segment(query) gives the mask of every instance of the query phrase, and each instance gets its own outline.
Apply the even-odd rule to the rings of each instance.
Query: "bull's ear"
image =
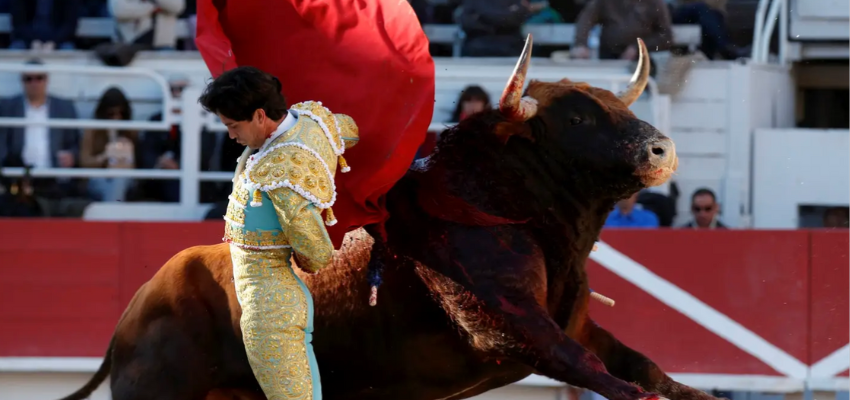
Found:
[[[524,138],[533,142],[535,141],[531,128],[528,124],[517,121],[504,121],[496,124],[493,130],[493,133],[502,144],[506,144],[511,137],[515,136]]]

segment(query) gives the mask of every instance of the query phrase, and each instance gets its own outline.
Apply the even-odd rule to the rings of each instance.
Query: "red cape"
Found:
[[[333,112],[350,115],[359,126],[360,142],[344,153],[352,171],[336,174],[338,194],[333,210],[339,223],[327,230],[338,249],[345,233],[368,224],[383,222],[388,216],[381,197],[403,176],[423,141],[433,114],[435,83],[434,63],[429,53],[429,42],[408,2],[395,0],[199,0],[196,44],[214,78],[234,66],[252,65],[279,77],[289,105],[308,100],[320,101]]]

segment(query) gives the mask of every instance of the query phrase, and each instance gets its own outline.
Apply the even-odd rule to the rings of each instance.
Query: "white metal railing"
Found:
[[[770,41],[778,19],[779,20],[778,57],[778,63],[781,65],[786,65],[788,45],[788,0],[759,0],[754,23],[754,30],[752,46],[752,61],[760,63],[767,63],[769,58]]]
[[[133,121],[97,120],[88,118],[72,119],[49,119],[45,121],[34,121],[18,117],[0,117],[0,126],[13,127],[24,127],[30,125],[53,127],[89,129],[123,129],[157,131],[170,130],[176,119],[171,112],[174,104],[168,83],[161,75],[149,69],[117,67],[55,65],[36,65],[0,63],[0,72],[30,72],[84,74],[91,74],[101,76],[146,77],[151,79],[162,91],[163,112],[161,121]],[[200,154],[200,118],[181,118],[181,170],[165,170],[143,169],[34,168],[29,171],[31,176],[40,177],[113,177],[171,179],[179,179],[181,205],[193,206],[198,204]],[[197,100],[200,96],[200,90],[196,88],[184,89],[183,106],[198,109]],[[26,173],[24,168],[2,168],[2,176],[20,177]]]
[[[18,72],[67,73],[71,74],[128,77],[143,77],[151,79],[163,92],[163,110],[171,110],[173,101],[170,95],[169,85],[161,75],[149,69],[117,67],[61,65],[37,65],[0,63],[0,72]],[[169,130],[173,122],[172,116],[164,112],[162,121],[132,121],[98,120],[89,118],[67,119],[52,118],[41,121],[34,121],[21,117],[0,117],[0,126],[13,127],[22,127],[35,125],[57,128],[104,129]]]
[[[201,181],[230,181],[233,176],[233,171],[217,172],[200,172],[201,133],[205,129],[210,132],[227,131],[215,115],[204,111],[198,101],[202,88],[190,85],[183,90],[181,116],[175,116],[169,112],[174,105],[167,83],[162,76],[151,70],[134,68],[54,65],[38,66],[0,63],[0,71],[15,72],[76,73],[121,76],[145,76],[153,80],[163,91],[163,120],[150,122],[82,119],[50,119],[44,122],[29,121],[25,118],[0,118],[0,126],[21,127],[36,124],[52,127],[125,129],[159,131],[169,130],[172,124],[179,124],[181,132],[180,170],[88,168],[31,168],[29,174],[34,177],[76,177],[80,178],[103,177],[122,177],[140,179],[175,179],[180,181],[180,205],[184,207],[194,207],[199,205],[199,189]],[[570,78],[575,81],[607,82],[610,90],[616,93],[628,83],[631,75],[625,72],[621,74],[607,73],[571,73]],[[654,125],[665,133],[669,128],[669,112],[660,109],[662,104],[668,104],[660,101],[656,82],[650,78],[647,89],[650,96],[650,104]],[[479,70],[476,76],[464,77],[463,73],[453,79],[497,79],[501,82],[507,79],[507,75]],[[3,176],[21,177],[26,173],[24,168],[1,168]],[[533,78],[549,80],[562,78],[549,71]],[[454,123],[432,123],[429,129],[441,131]]]

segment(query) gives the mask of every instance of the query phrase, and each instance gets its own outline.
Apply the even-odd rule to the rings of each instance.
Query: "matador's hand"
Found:
[[[313,264],[306,260],[298,253],[294,253],[294,258],[297,265],[299,269],[300,269],[304,272],[309,275],[316,275],[320,271],[309,268],[309,266]]]

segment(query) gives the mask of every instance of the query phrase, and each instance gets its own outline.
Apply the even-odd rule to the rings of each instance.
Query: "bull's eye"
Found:
[[[581,117],[572,117],[570,120],[570,124],[573,125],[578,125],[582,123],[583,121]]]

